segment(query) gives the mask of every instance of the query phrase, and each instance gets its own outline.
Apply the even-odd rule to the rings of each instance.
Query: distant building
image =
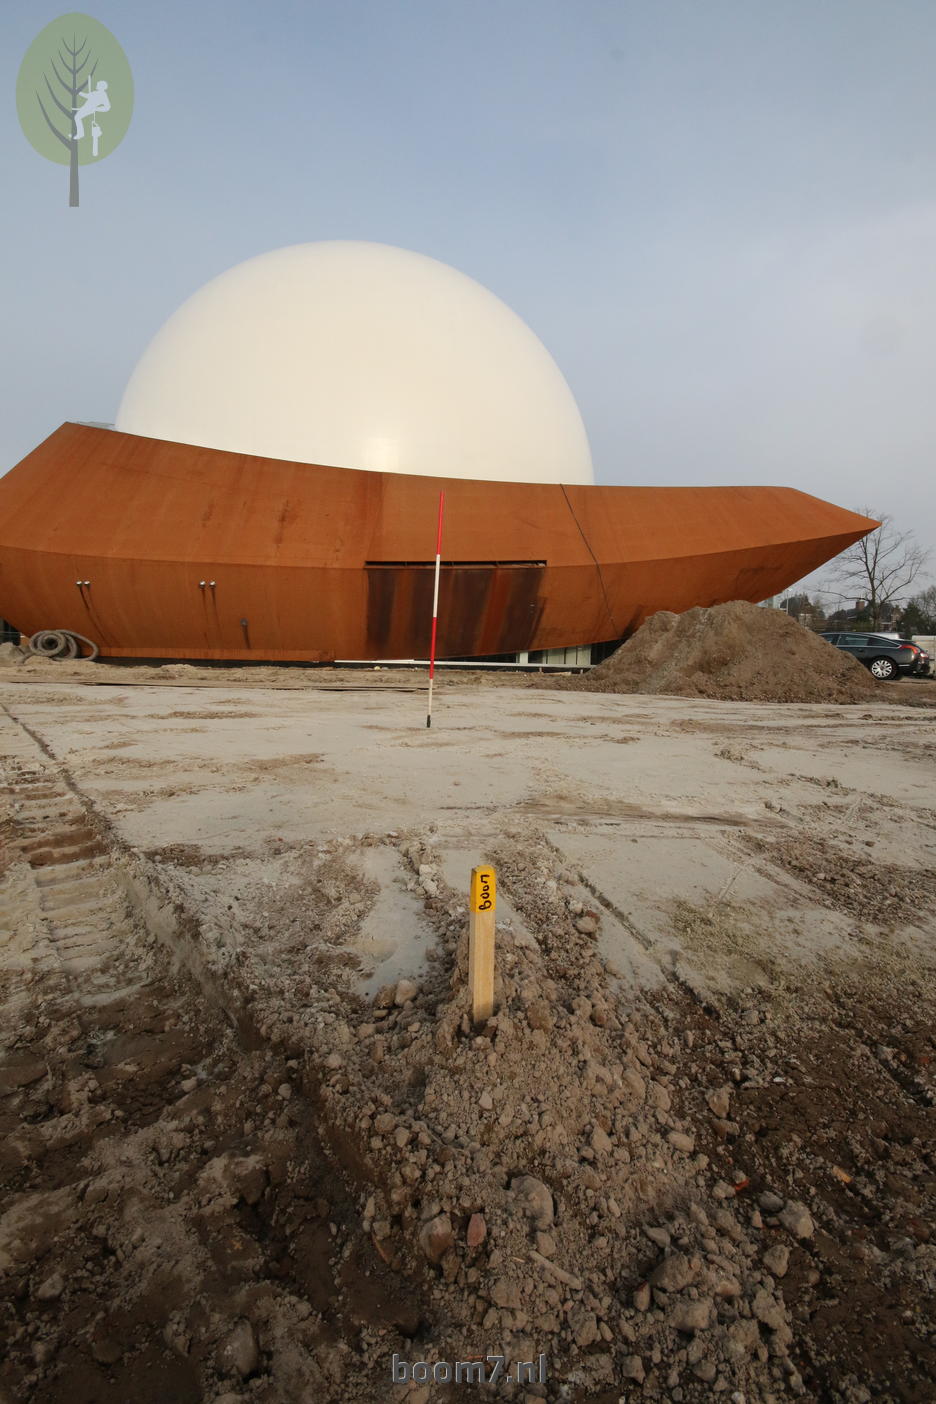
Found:
[[[529,660],[581,667],[630,634],[653,612],[775,596],[875,528],[874,521],[783,487],[653,487],[596,485],[586,431],[571,391],[545,347],[508,307],[464,275],[420,254],[373,244],[329,240],[263,254],[217,277],[172,315],[142,356],[122,399],[115,428],[66,423],[0,480],[0,609],[24,630],[71,629],[96,642],[103,656],[318,661],[425,657],[429,647],[440,492],[445,497],[438,622],[439,658],[526,656]]]

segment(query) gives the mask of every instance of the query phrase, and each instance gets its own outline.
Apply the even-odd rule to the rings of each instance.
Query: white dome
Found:
[[[572,394],[551,356],[525,323],[481,285],[438,261],[409,251],[367,242],[330,241],[286,247],[246,261],[204,285],[166,322],[145,351],[124,392],[115,427],[129,433],[248,454],[358,469],[506,481],[592,483],[593,475],[587,435]]]

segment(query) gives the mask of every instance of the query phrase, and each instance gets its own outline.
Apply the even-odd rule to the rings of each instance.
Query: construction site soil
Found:
[[[936,712],[892,704],[931,701],[936,683],[877,684],[846,658],[838,696],[809,706],[620,694],[614,672],[642,636],[647,676],[661,677],[650,644],[674,631],[664,619],[585,680],[440,679],[432,730],[425,729],[424,679],[403,673],[13,662],[0,675],[3,840],[0,883],[0,1393],[2,1404],[330,1404],[493,1398],[560,1401],[929,1401],[936,1396],[933,943]],[[467,985],[467,877],[482,860],[498,869],[495,1016],[473,1027]],[[495,1383],[455,1383],[455,1371],[497,1370]],[[424,1364],[407,1383],[394,1383],[393,1360]]]

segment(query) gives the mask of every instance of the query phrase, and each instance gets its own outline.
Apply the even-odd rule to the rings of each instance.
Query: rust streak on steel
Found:
[[[780,487],[699,487],[561,486],[385,474],[253,457],[66,423],[0,480],[0,614],[26,633],[49,627],[74,629],[95,638],[106,657],[302,660],[424,656],[432,577],[424,542],[432,540],[440,490],[446,492],[447,524],[439,630],[448,658],[593,643],[631,631],[655,611],[775,595],[872,530],[877,523],[798,491]]]

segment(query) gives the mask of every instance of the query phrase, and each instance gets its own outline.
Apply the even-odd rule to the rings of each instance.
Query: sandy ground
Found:
[[[891,705],[787,706],[577,693],[443,678],[429,732],[420,681],[408,673],[301,675],[273,688],[234,670],[153,680],[64,681],[79,673],[0,678],[6,845],[0,944],[3,1007],[0,1291],[10,1345],[0,1379],[10,1401],[473,1398],[472,1386],[390,1385],[390,1356],[441,1362],[489,1349],[522,1360],[549,1355],[547,1383],[486,1385],[478,1395],[559,1399],[930,1400],[936,1393],[932,1030],[936,829],[936,713]],[[464,1013],[465,891],[473,863],[498,864],[503,955],[498,1017],[479,1039]],[[520,1174],[553,1196],[548,1216],[524,1218]]]

